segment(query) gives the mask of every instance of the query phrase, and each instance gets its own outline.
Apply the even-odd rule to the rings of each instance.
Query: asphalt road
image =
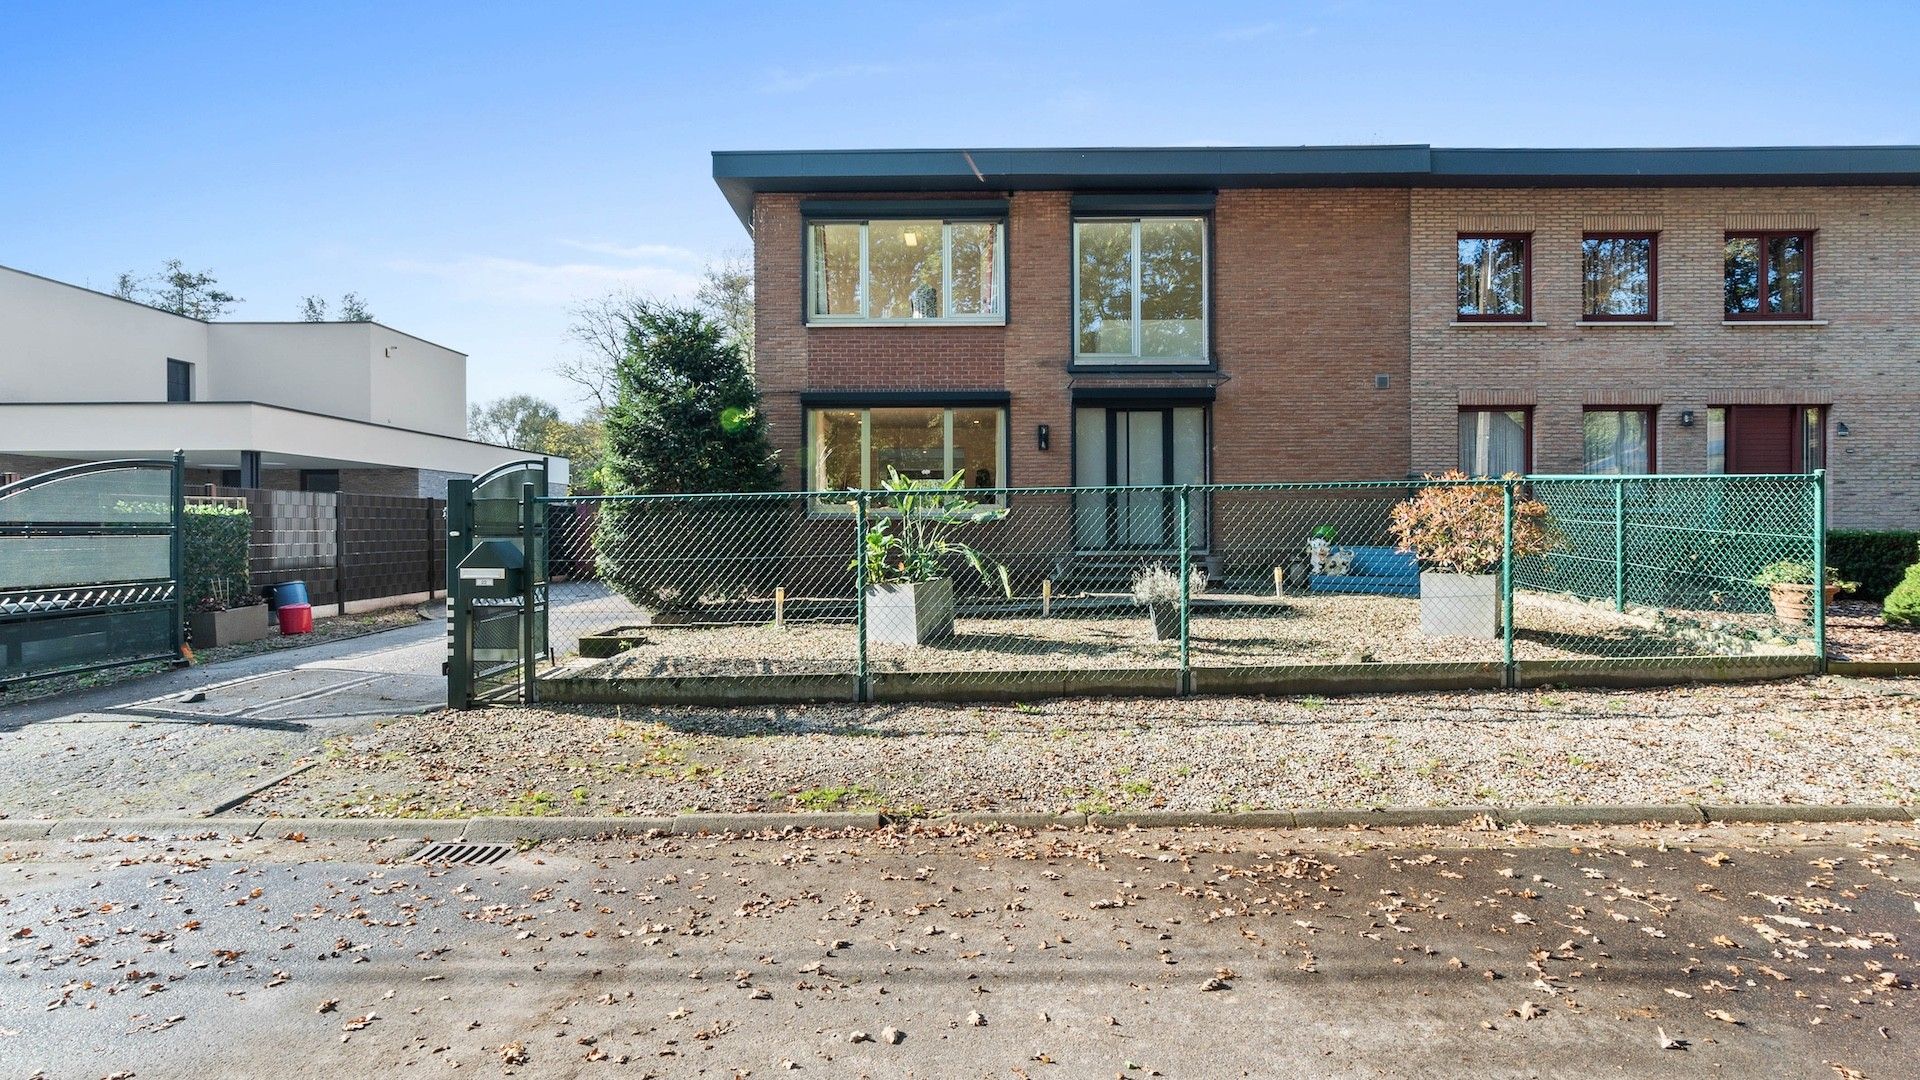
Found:
[[[133,816],[195,816],[319,752],[326,737],[368,729],[381,717],[439,707],[445,702],[445,682],[439,671],[445,652],[445,622],[431,619],[417,625],[305,648],[283,650],[0,708],[0,817]]]
[[[405,863],[406,844],[114,839],[0,846],[0,1073],[8,1077],[451,1076],[971,1077],[1622,1076],[1907,1077],[1920,1061],[1914,942],[1920,934],[1920,840],[1911,827],[1695,828],[1526,831],[883,833],[739,840],[670,838],[546,846],[487,867],[451,869]]]

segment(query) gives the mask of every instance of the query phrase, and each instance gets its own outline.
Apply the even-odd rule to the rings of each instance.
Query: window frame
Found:
[[[1515,406],[1486,406],[1460,405],[1456,411],[1456,456],[1457,452],[1457,421],[1460,414],[1485,412],[1500,413],[1520,412],[1523,417],[1523,475],[1531,475],[1534,465],[1534,421],[1535,405]],[[1482,475],[1473,473],[1462,467],[1461,472],[1476,478]]]
[[[166,361],[167,380],[166,391],[166,402],[171,403],[192,403],[195,399],[196,365],[191,362],[169,357]],[[183,373],[185,396],[177,398],[173,395],[175,370]]]
[[[1005,325],[1008,304],[1007,287],[1007,217],[954,217],[938,215],[886,214],[863,217],[824,215],[805,217],[802,222],[802,318],[805,326],[912,326]],[[941,227],[942,261],[941,275],[943,315],[932,318],[872,317],[865,313],[870,309],[871,293],[869,281],[870,224],[889,221],[938,221]],[[862,315],[830,315],[814,313],[814,227],[818,225],[856,225],[860,228],[859,293]],[[994,310],[988,314],[946,315],[952,304],[951,230],[954,224],[991,224],[995,230],[995,278],[997,285]]]
[[[818,485],[819,435],[816,414],[831,412],[857,412],[860,416],[860,452],[861,490],[872,491],[878,488],[877,479],[870,475],[872,455],[872,412],[877,409],[922,409],[942,411],[943,457],[943,479],[953,475],[955,411],[974,410],[998,412],[1000,420],[995,465],[996,484],[988,490],[1001,491],[1010,488],[1007,471],[1011,453],[1011,408],[1005,403],[987,404],[962,402],[958,404],[922,403],[912,404],[885,401],[868,404],[807,404],[802,409],[805,464],[804,485],[809,494],[809,514],[828,516],[852,516],[855,512],[852,501],[831,501],[823,497],[838,491]],[[1004,510],[1009,499],[997,498],[986,505]],[[881,506],[871,506],[869,514],[882,514],[892,512]],[[967,498],[966,493],[983,489],[962,487],[954,493]]]
[[[1723,235],[1722,253],[1723,263],[1722,291],[1724,320],[1745,322],[1786,321],[1812,321],[1815,317],[1815,240],[1818,229],[1789,229],[1785,230],[1726,230]],[[1803,242],[1804,269],[1802,287],[1805,300],[1802,310],[1785,313],[1767,311],[1767,271],[1770,258],[1768,241],[1782,237],[1800,237]],[[1725,244],[1736,239],[1754,239],[1757,247],[1756,286],[1760,308],[1753,312],[1725,311],[1725,273],[1724,252]]]
[[[1171,368],[1186,370],[1213,367],[1211,304],[1211,277],[1212,215],[1194,213],[1080,214],[1071,218],[1070,267],[1071,285],[1070,330],[1072,346],[1072,367]],[[1200,225],[1201,249],[1201,328],[1202,354],[1190,357],[1144,356],[1141,351],[1143,340],[1141,281],[1141,226],[1145,221],[1191,221]],[[1127,353],[1082,353],[1080,346],[1081,224],[1126,223],[1131,225],[1132,304],[1131,309],[1133,352]]]
[[[1529,323],[1534,321],[1532,272],[1534,260],[1533,234],[1529,232],[1458,232],[1456,236],[1455,293],[1454,320],[1458,322],[1491,323]],[[1460,311],[1458,295],[1459,243],[1468,240],[1517,240],[1523,244],[1522,275],[1522,311],[1517,314],[1471,314]]]
[[[1657,475],[1659,463],[1658,450],[1658,420],[1659,406],[1631,406],[1589,405],[1582,408],[1583,462],[1582,476],[1644,476]],[[1598,413],[1640,413],[1645,419],[1647,458],[1647,470],[1643,473],[1590,473],[1585,471],[1584,454],[1585,420],[1588,415]]]
[[[1659,258],[1660,236],[1659,231],[1589,231],[1583,233],[1581,243],[1581,322],[1655,322],[1659,320]],[[1585,292],[1586,278],[1586,242],[1606,240],[1646,240],[1649,244],[1648,287],[1648,311],[1643,314],[1599,314],[1587,312]]]

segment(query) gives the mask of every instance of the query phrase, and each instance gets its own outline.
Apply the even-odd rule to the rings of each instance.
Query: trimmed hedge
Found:
[[[1828,563],[1843,579],[1860,582],[1852,596],[1860,600],[1878,601],[1888,596],[1907,574],[1908,567],[1920,560],[1920,532],[1901,530],[1878,531],[1834,530],[1828,533]]]
[[[1883,621],[1891,625],[1911,627],[1920,627],[1920,562],[1907,568],[1903,579],[1886,597],[1883,612]]]
[[[182,521],[183,543],[183,580],[188,611],[214,611],[256,605],[263,599],[251,590],[249,570],[249,548],[251,537],[251,514],[244,508],[214,504],[188,504]]]

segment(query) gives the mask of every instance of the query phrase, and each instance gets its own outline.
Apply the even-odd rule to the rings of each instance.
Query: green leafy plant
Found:
[[[1857,579],[1859,584],[1852,592],[1857,599],[1875,601],[1883,599],[1901,582],[1909,566],[1920,559],[1920,533],[1906,530],[1830,530],[1827,537],[1828,564],[1850,579]]]
[[[1411,498],[1393,507],[1389,526],[1400,551],[1413,554],[1423,568],[1446,573],[1485,574],[1499,569],[1505,548],[1505,510],[1501,484],[1453,483],[1471,478],[1456,469],[1428,479],[1451,482],[1424,486]],[[1545,502],[1516,495],[1513,505],[1512,555],[1519,557],[1541,554],[1561,548],[1565,541]],[[1508,474],[1504,480],[1520,480],[1518,474]]]
[[[1764,567],[1751,580],[1753,584],[1764,587],[1779,585],[1811,585],[1814,580],[1814,568],[1810,560],[1778,560]],[[1842,580],[1836,567],[1828,566],[1825,573],[1827,585],[1845,591],[1855,588],[1858,583]]]
[[[1336,543],[1338,534],[1336,527],[1330,524],[1323,524],[1313,528],[1309,538],[1325,541],[1330,546]]]
[[[1013,595],[1007,567],[990,559],[952,535],[963,526],[997,520],[1004,517],[1004,510],[983,506],[959,493],[965,474],[957,473],[940,483],[930,484],[903,477],[891,466],[882,485],[886,514],[873,520],[863,537],[861,554],[849,567],[858,568],[864,563],[867,583],[877,585],[909,584],[935,580],[947,575],[946,561],[956,557],[966,562],[989,586],[997,585],[1004,596]]]
[[[1882,615],[1883,621],[1890,625],[1908,627],[1920,627],[1920,562],[1908,567],[1903,578],[1885,598]]]

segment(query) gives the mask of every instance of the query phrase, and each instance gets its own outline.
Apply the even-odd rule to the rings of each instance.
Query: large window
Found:
[[[1004,488],[1006,455],[1005,409],[986,407],[892,407],[812,409],[808,415],[810,487],[818,492],[878,488],[893,469],[905,478],[930,484],[941,483],[958,472],[966,489]],[[982,502],[997,501],[995,496],[975,496]]]
[[[1587,234],[1583,240],[1583,319],[1591,321],[1653,321],[1657,316],[1657,241],[1654,234]]]
[[[1170,217],[1117,220],[1087,220],[1075,222],[1075,261],[1076,357],[1082,361],[1113,363],[1204,363],[1208,357],[1206,314],[1207,296],[1207,260],[1204,218]]]
[[[1812,317],[1812,233],[1731,233],[1726,236],[1724,252],[1724,290],[1725,312],[1727,319],[1804,319]]]
[[[810,222],[807,231],[808,316],[810,323],[898,322],[998,322],[1004,318],[1004,225],[997,221],[890,220]]]
[[[1647,409],[1588,409],[1583,416],[1583,472],[1590,474],[1647,474],[1655,471],[1653,410]]]
[[[189,402],[193,400],[193,364],[175,359],[168,359],[166,363],[167,383],[167,402]]]
[[[1531,319],[1530,237],[1522,234],[1490,235],[1463,235],[1458,236],[1457,255],[1458,292],[1457,318],[1462,321],[1527,321]]]
[[[1470,409],[1462,408],[1458,414],[1459,466],[1463,472],[1476,476],[1500,476],[1510,473],[1527,473],[1531,463],[1530,410]]]

